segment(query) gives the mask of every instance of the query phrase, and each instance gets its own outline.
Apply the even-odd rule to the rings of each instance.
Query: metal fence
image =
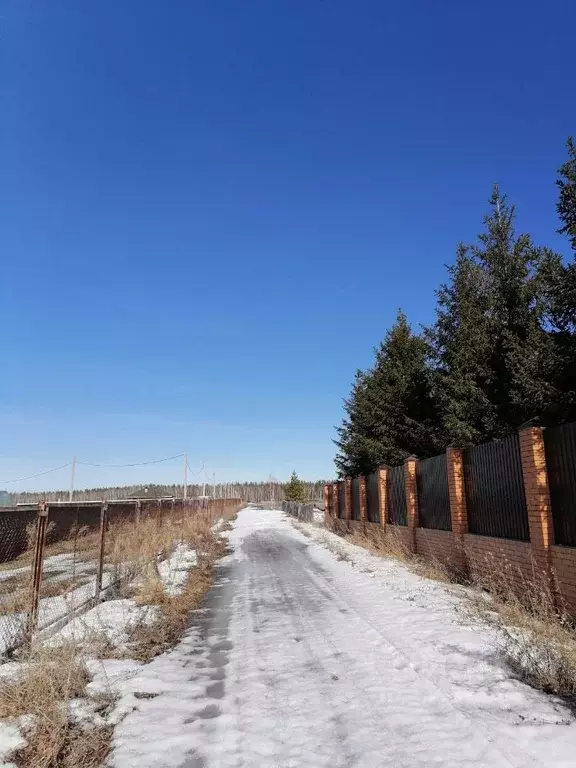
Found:
[[[443,454],[417,462],[417,486],[419,509],[419,526],[423,528],[451,531],[451,519],[446,455]]]
[[[400,465],[389,469],[387,473],[388,481],[387,485],[388,491],[388,521],[392,524],[407,526],[407,512],[405,492],[404,466]]]
[[[544,433],[544,439],[549,486],[556,544],[576,547],[576,423],[569,423],[564,425],[546,429]]]
[[[339,504],[338,508],[339,512],[339,518],[344,519],[346,518],[346,492],[345,483],[341,480],[338,484],[338,498]]]
[[[468,448],[464,452],[464,470],[469,529],[471,533],[494,537],[528,541],[529,537],[528,518],[524,490],[518,434],[515,434],[505,439]]]
[[[356,477],[352,479],[351,490],[352,519],[358,521],[361,519],[360,502],[360,477]]]
[[[142,539],[149,538],[153,549],[156,541],[150,532],[170,526],[170,535],[164,535],[165,542],[183,539],[185,522],[201,510],[207,510],[216,517],[239,509],[240,503],[237,499],[194,499],[186,500],[166,499],[156,501],[100,502],[73,504],[44,502],[31,509],[9,509],[0,511],[0,657],[18,647],[37,630],[44,629],[70,617],[114,592],[121,584],[137,575],[139,568],[150,565],[142,557]],[[152,559],[157,555],[155,550],[150,552]]]
[[[380,504],[379,481],[379,476],[378,472],[374,472],[366,477],[366,491],[367,513],[367,518],[369,522],[380,523]]]

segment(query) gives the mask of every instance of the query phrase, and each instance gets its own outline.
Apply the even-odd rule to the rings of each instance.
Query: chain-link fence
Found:
[[[239,499],[171,499],[147,500],[88,502],[77,504],[44,502],[33,506],[0,511],[0,656],[8,654],[32,636],[33,632],[64,622],[104,598],[121,594],[126,585],[131,583],[163,557],[167,557],[175,543],[183,540],[186,528],[204,509],[215,519],[235,511],[241,506]]]
[[[25,510],[10,510],[0,513],[0,655],[8,652],[19,645],[26,636],[32,602],[32,586],[34,542],[37,512]]]

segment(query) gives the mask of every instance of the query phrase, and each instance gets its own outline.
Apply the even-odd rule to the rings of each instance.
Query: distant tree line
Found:
[[[495,185],[483,229],[473,244],[459,244],[445,284],[438,289],[435,323],[416,334],[401,310],[376,351],[371,369],[357,371],[350,396],[345,400],[346,416],[338,430],[336,465],[341,476],[372,472],[380,464],[398,465],[411,455],[423,458],[442,453],[447,445],[465,446],[504,437],[526,424],[553,425],[576,419],[576,147],[572,138],[567,141],[567,159],[559,170],[557,211],[561,225],[558,231],[568,238],[573,258],[567,263],[551,249],[534,244],[529,234],[515,232],[515,209]]]
[[[294,475],[289,483],[283,483],[275,479],[259,482],[218,483],[215,487],[211,484],[188,484],[188,498],[197,497],[203,494],[212,496],[215,490],[216,498],[239,498],[247,502],[282,501],[286,499],[286,489],[294,491]],[[126,499],[141,489],[147,488],[149,496],[156,498],[161,496],[182,498],[183,494],[183,484],[164,485],[151,483],[133,486],[101,487],[74,491],[74,500],[81,501],[99,499]],[[43,500],[55,501],[68,499],[68,490],[55,491],[11,493],[12,503],[32,503]],[[303,496],[302,500],[322,500],[325,480],[309,481],[297,480],[299,492]]]

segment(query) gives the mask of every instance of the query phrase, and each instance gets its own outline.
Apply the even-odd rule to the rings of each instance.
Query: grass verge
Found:
[[[385,534],[379,530],[367,534],[360,530],[349,532],[337,522],[329,529],[343,538],[380,556],[393,558],[400,561],[418,575],[445,583],[460,583],[472,588],[462,593],[468,597],[464,612],[468,618],[479,619],[493,628],[495,649],[517,678],[542,691],[561,697],[572,707],[576,708],[576,624],[563,603],[556,584],[541,576],[534,563],[530,580],[504,557],[486,555],[481,562],[463,553],[467,568],[466,575],[432,557],[424,557],[411,553],[395,530],[388,528]]]
[[[127,657],[145,662],[174,646],[188,628],[190,611],[199,607],[212,582],[215,561],[227,551],[226,543],[220,535],[223,525],[214,531],[215,515],[206,510],[186,519],[147,520],[111,528],[106,554],[108,566],[118,569],[123,592],[139,606],[151,606],[152,623],[144,621],[125,628],[128,641],[121,650],[102,632],[93,631],[75,642],[55,645],[52,637],[48,647],[37,643],[29,652],[19,654],[18,668],[14,674],[0,679],[0,719],[19,719],[20,732],[25,732],[26,745],[10,757],[15,764],[24,768],[95,768],[104,764],[111,747],[112,731],[104,716],[113,704],[109,696],[96,700],[87,697],[86,686],[89,679],[83,659],[89,655],[105,658]],[[166,565],[174,560],[180,588],[167,589],[160,573],[166,576]],[[178,561],[177,553],[189,554],[193,549],[198,560],[194,567]],[[79,719],[75,714],[74,701],[82,708],[88,705],[88,717]],[[182,585],[182,571],[187,574]]]
[[[20,718],[25,715],[26,724],[24,728],[26,744],[11,758],[17,765],[29,768],[80,768],[91,768],[101,765],[110,751],[111,728],[90,724],[90,728],[70,720],[68,702],[84,697],[89,676],[73,645],[65,645],[55,649],[35,648],[25,657],[16,673],[0,682],[0,718]],[[99,706],[104,707],[109,704],[103,700]]]
[[[563,698],[574,708],[576,704],[576,625],[563,604],[554,583],[543,577],[534,565],[532,578],[528,579],[517,569],[505,560],[487,556],[481,568],[475,567],[471,573],[472,584],[478,589],[468,594],[471,613],[495,627],[495,644],[500,655],[519,678],[536,688]]]

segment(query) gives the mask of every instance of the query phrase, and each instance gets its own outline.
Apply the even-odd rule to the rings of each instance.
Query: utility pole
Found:
[[[73,501],[75,475],[76,457],[74,456],[72,461],[71,480],[69,495],[69,502]]]
[[[186,500],[187,498],[187,476],[188,460],[187,456],[188,456],[187,452],[185,453],[184,462],[184,480],[183,499]]]
[[[213,498],[216,499],[216,488],[215,473],[213,473]]]

